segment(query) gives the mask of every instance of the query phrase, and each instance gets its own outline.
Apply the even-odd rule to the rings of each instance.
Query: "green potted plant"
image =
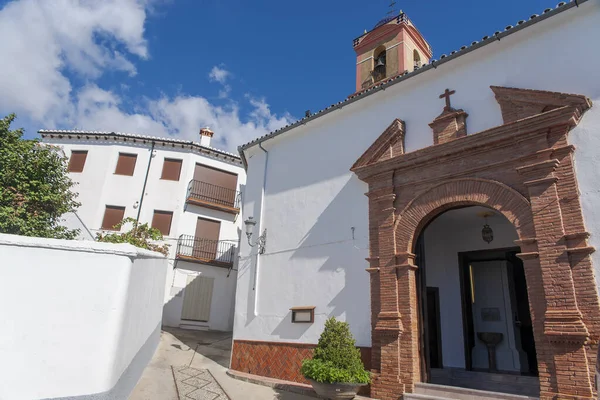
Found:
[[[342,399],[354,399],[360,387],[370,383],[370,374],[365,369],[360,356],[360,350],[355,347],[355,340],[350,331],[348,323],[339,321],[332,317],[326,321],[324,330],[321,335],[312,359],[303,360],[301,371],[303,375],[312,385],[317,394],[322,398],[335,400]]]

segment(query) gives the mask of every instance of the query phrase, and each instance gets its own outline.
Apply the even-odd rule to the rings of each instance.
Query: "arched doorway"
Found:
[[[421,381],[451,386],[535,396],[539,394],[535,345],[523,261],[516,256],[522,252],[514,242],[518,240],[517,230],[502,214],[490,208],[481,206],[461,206],[439,213],[422,229],[415,244],[416,288],[419,310]],[[492,345],[489,339],[496,340],[490,350],[486,344]]]
[[[453,137],[429,147],[405,154],[403,144],[406,127],[400,119],[380,135],[350,169],[368,185],[369,213],[369,273],[371,298],[373,379],[370,396],[387,400],[396,399],[404,393],[414,393],[427,377],[427,365],[423,364],[421,330],[420,273],[417,246],[420,235],[436,217],[459,207],[485,207],[504,217],[513,227],[516,239],[508,250],[518,249],[523,265],[537,358],[541,399],[568,398],[595,398],[597,391],[593,383],[600,332],[600,306],[590,254],[595,250],[588,242],[579,198],[576,193],[577,182],[573,159],[574,148],[568,144],[568,134],[591,104],[581,96],[571,101],[565,94],[510,88],[492,87],[502,110],[504,124],[480,133]],[[498,312],[487,310],[486,319],[497,319]],[[473,362],[464,358],[463,369],[473,368]],[[519,357],[519,366],[533,363]],[[455,324],[465,327],[460,316]],[[453,360],[443,357],[442,366]],[[513,310],[511,304],[500,317]],[[504,254],[504,261],[513,256]]]

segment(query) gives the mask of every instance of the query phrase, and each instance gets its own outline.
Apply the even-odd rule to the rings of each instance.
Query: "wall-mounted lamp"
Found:
[[[266,228],[263,232],[261,236],[259,236],[254,244],[251,241],[251,239],[256,222],[253,217],[249,217],[245,222],[247,239],[248,239],[248,244],[252,247],[258,246],[258,254],[264,254],[265,250],[267,233]]]

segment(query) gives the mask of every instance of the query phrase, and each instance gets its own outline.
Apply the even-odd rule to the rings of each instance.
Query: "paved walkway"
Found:
[[[195,331],[172,328],[164,328],[159,346],[154,356],[137,385],[129,400],[188,400],[192,399],[229,400],[315,400],[313,398],[240,381],[226,375],[230,358],[232,341],[230,333],[207,331]]]
[[[178,395],[181,399],[198,400],[230,400],[229,398],[212,375],[209,370],[200,370],[186,366],[181,367],[172,367],[172,369],[175,380]]]

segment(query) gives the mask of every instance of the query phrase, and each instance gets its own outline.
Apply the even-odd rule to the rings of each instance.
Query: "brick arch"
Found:
[[[412,199],[399,214],[395,224],[397,251],[412,253],[414,246],[414,242],[424,227],[434,218],[445,211],[458,206],[477,205],[488,207],[501,213],[513,224],[521,240],[535,237],[533,221],[530,202],[519,192],[500,182],[482,179],[455,179],[433,186]]]

